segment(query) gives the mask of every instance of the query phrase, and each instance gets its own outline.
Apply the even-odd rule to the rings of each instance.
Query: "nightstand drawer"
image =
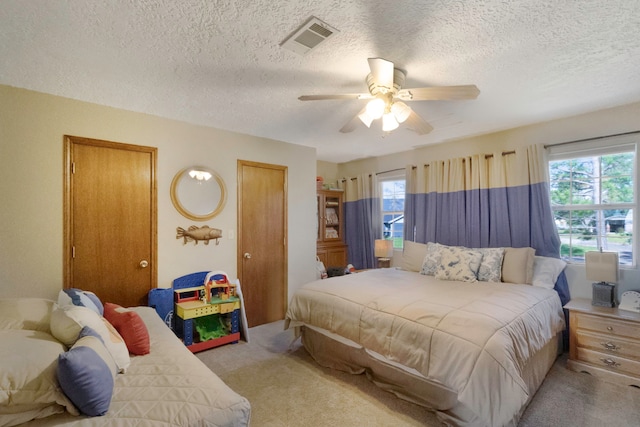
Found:
[[[587,348],[607,354],[633,359],[640,361],[640,342],[629,340],[612,335],[598,334],[583,330],[577,330],[575,337],[577,341],[576,345],[583,348]]]
[[[640,339],[640,328],[638,324],[633,322],[605,317],[591,315],[582,313],[578,313],[575,317],[577,320],[577,324],[572,326],[579,329],[586,329],[602,333],[608,335],[622,336],[634,339]]]
[[[623,373],[635,376],[640,375],[640,362],[635,361],[613,355],[582,348],[578,348],[577,351],[578,355],[577,360],[586,362],[613,372]]]

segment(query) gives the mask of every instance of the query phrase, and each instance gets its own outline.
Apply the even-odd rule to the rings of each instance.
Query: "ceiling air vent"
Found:
[[[311,17],[296,31],[281,43],[281,46],[294,52],[301,55],[304,55],[338,31],[334,28],[314,17]]]

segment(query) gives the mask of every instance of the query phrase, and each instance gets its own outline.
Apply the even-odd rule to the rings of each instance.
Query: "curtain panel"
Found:
[[[550,201],[544,147],[533,145],[508,154],[478,155],[433,162],[413,168],[407,168],[407,189],[405,215],[405,239],[425,243],[429,241],[450,245],[458,245],[470,247],[521,247],[530,246],[536,249],[537,255],[559,257],[560,241],[554,222]]]
[[[382,234],[381,199],[380,200],[378,181],[375,173],[369,173],[339,181],[339,187],[344,190],[345,242],[348,246],[348,261],[357,269],[375,268],[377,264],[374,252],[375,240],[381,238]]]

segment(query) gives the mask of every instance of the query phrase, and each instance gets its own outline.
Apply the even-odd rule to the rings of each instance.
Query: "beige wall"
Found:
[[[238,159],[283,165],[288,166],[289,295],[302,284],[315,278],[315,149],[107,107],[0,85],[0,192],[2,199],[0,210],[1,237],[0,242],[0,297],[33,296],[55,298],[62,287],[63,207],[63,138],[65,134],[154,147],[158,147],[158,287],[169,287],[174,278],[196,271],[209,270],[224,270],[232,277],[237,275],[236,241],[229,238],[231,229],[237,235],[236,167]],[[183,168],[195,164],[204,164],[219,173],[226,183],[228,194],[226,206],[220,215],[207,222],[194,222],[183,217],[173,208],[168,190],[173,176]],[[186,244],[175,238],[177,226],[201,225],[206,224],[224,231],[219,245]]]
[[[472,138],[432,145],[392,155],[344,163],[337,165],[338,177],[355,176],[362,173],[377,172],[404,167],[452,157],[451,153],[456,153],[455,157],[476,154],[499,152],[538,143],[549,145],[563,142],[640,130],[640,102],[625,106],[509,130]],[[591,298],[591,284],[586,280],[583,266],[568,266],[566,271],[573,297]],[[637,268],[631,269],[621,269],[621,279],[617,290],[619,295],[622,291],[631,289],[640,290],[640,272]],[[397,253],[393,263],[398,266],[401,253]]]

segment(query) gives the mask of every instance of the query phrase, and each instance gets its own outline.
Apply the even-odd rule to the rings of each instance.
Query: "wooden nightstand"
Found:
[[[592,306],[589,299],[573,299],[564,308],[569,309],[570,337],[570,350],[567,368],[579,372],[586,372],[603,380],[623,385],[629,385],[640,387],[640,313],[606,307]]]

